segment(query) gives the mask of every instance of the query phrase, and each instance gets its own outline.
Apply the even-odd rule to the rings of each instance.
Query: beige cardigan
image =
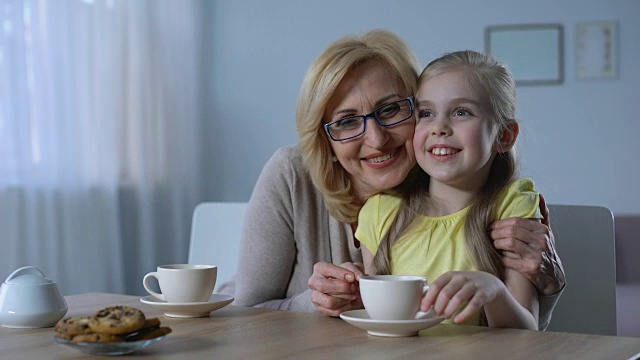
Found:
[[[311,292],[307,284],[312,273],[314,264],[321,261],[337,264],[362,261],[359,249],[354,246],[353,236],[350,225],[342,223],[330,216],[323,202],[322,195],[314,186],[302,163],[301,155],[297,147],[278,149],[267,163],[258,179],[248,205],[242,236],[238,270],[235,280],[234,304],[240,305],[302,311],[316,311],[311,299]],[[230,293],[232,286],[225,286],[220,292]]]

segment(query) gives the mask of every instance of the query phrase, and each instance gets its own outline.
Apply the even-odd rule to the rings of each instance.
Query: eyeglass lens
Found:
[[[383,106],[377,109],[373,112],[364,116],[353,116],[341,119],[327,125],[331,137],[335,140],[343,140],[359,136],[365,132],[365,118],[373,117],[381,126],[391,126],[406,120],[413,115],[411,103],[409,99],[404,99]]]

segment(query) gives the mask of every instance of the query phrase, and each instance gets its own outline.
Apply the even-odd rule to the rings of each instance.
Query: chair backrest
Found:
[[[568,205],[549,205],[551,225],[555,238],[557,250],[565,269],[567,285],[555,308],[548,330],[554,331],[606,335],[617,335],[616,308],[616,274],[614,220],[611,211],[605,207]]]
[[[216,290],[224,283],[232,278],[236,271],[238,258],[240,250],[240,241],[245,212],[248,203],[218,202],[205,202],[197,205],[193,213],[188,262],[192,264],[209,264],[218,266],[218,275],[216,285]]]

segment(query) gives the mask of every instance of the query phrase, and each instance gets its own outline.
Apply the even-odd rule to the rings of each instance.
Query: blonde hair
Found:
[[[323,127],[323,118],[327,104],[342,80],[351,69],[369,61],[379,61],[393,71],[406,89],[408,96],[414,94],[417,88],[417,79],[420,68],[420,63],[407,44],[395,34],[384,30],[374,30],[363,34],[344,37],[329,45],[310,66],[303,82],[298,100],[297,113],[297,128],[303,160],[315,186],[322,192],[325,203],[330,213],[338,220],[347,223],[357,222],[358,213],[362,205],[357,199],[349,174],[339,162],[334,162],[329,138]]]
[[[488,233],[488,225],[494,221],[496,204],[500,194],[517,176],[519,164],[513,147],[506,151],[502,151],[500,139],[505,132],[512,132],[512,125],[517,123],[515,118],[516,100],[515,82],[509,70],[490,56],[473,51],[466,50],[446,54],[428,64],[419,77],[419,83],[444,73],[454,71],[464,71],[471,86],[480,92],[484,118],[491,120],[498,129],[495,148],[499,152],[494,159],[487,179],[480,191],[472,202],[465,219],[464,230],[467,249],[477,269],[502,278],[501,256],[493,245]],[[383,239],[374,259],[374,268],[377,274],[391,273],[391,246],[416,219],[419,214],[425,214],[429,204],[428,188],[429,176],[423,171],[416,170],[396,190],[403,199],[403,204],[390,230]]]

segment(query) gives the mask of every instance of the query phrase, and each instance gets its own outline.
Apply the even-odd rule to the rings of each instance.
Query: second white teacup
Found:
[[[217,267],[212,265],[175,264],[158,266],[156,272],[151,272],[145,275],[143,279],[143,286],[152,296],[170,303],[207,302],[212,294],[217,278]],[[158,281],[161,293],[154,292],[149,285],[149,280],[154,276]]]
[[[360,292],[365,309],[370,318],[376,320],[409,320],[420,319],[428,314],[419,310],[422,298],[429,286],[426,278],[418,276],[394,275],[362,276],[359,281]]]

